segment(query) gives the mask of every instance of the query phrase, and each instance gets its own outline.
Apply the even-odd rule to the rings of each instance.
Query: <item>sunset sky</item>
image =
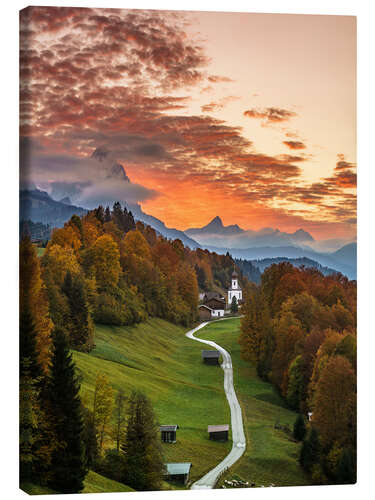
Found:
[[[275,228],[290,232],[302,227],[318,239],[356,237],[356,22],[354,17],[329,16],[188,12],[32,7],[21,12],[21,168],[27,181],[52,193],[55,186],[64,185],[74,201],[84,200],[88,190],[95,191],[105,184],[102,173],[93,169],[88,158],[97,147],[106,148],[124,167],[132,186],[107,186],[115,197],[139,202],[144,211],[161,219],[169,226],[181,229],[202,226],[218,214],[226,225],[236,223],[245,229]]]

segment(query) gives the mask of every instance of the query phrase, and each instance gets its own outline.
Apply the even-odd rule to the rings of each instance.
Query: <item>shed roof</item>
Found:
[[[212,311],[212,309],[208,306],[204,304],[200,305],[199,304],[198,308],[205,308],[210,311]]]
[[[178,425],[161,425],[160,427],[160,431],[175,431],[179,428]]]
[[[227,424],[223,425],[209,425],[208,428],[208,433],[220,432],[229,431],[229,425]]]
[[[172,475],[189,474],[192,464],[190,463],[166,463],[165,466],[167,470],[167,474]]]
[[[225,309],[225,299],[213,298],[210,299],[206,301],[205,301],[204,305],[208,306],[212,309],[216,310],[220,309]]]
[[[219,358],[220,354],[220,352],[216,350],[203,350],[202,353],[202,357],[205,358]]]
[[[225,299],[224,298],[220,293],[216,292],[207,292],[202,296],[206,297],[206,300],[209,300],[213,298],[221,299]]]

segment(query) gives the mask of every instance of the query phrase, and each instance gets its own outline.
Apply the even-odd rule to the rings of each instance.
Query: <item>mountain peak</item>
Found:
[[[304,230],[300,228],[300,229],[297,230],[292,234],[291,235],[295,241],[315,241],[313,237],[309,233]]]
[[[223,223],[220,217],[218,216],[217,216],[212,219],[210,223],[205,226],[207,228],[221,228],[223,227]]]

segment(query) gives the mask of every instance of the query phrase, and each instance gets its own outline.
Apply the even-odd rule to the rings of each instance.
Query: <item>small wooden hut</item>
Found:
[[[211,319],[212,315],[212,309],[209,307],[203,304],[198,307],[199,317],[199,319],[202,321],[206,321]]]
[[[208,427],[209,439],[219,441],[227,441],[228,439],[229,425],[227,424],[225,425],[209,425]]]
[[[165,474],[167,480],[177,482],[186,485],[189,479],[189,475],[192,464],[190,463],[166,463],[165,466],[166,471]]]
[[[205,364],[214,365],[219,365],[220,352],[216,350],[203,350],[202,353],[202,359]]]
[[[176,443],[176,432],[179,427],[177,426],[179,425],[164,425],[160,426],[161,437],[161,441],[165,443]]]

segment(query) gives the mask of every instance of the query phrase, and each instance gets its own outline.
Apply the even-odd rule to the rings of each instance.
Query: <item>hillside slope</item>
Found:
[[[286,486],[311,484],[298,463],[298,458],[300,443],[296,443],[292,438],[283,431],[274,427],[276,423],[287,425],[292,429],[297,414],[286,407],[285,403],[270,383],[262,381],[256,374],[256,370],[252,364],[241,359],[238,341],[240,322],[238,318],[219,322],[213,322],[198,332],[196,336],[206,340],[212,340],[230,352],[232,360],[234,385],[237,396],[241,406],[247,443],[245,454],[222,478],[218,485],[225,479],[239,478],[259,486]]]
[[[105,373],[109,378],[115,390],[122,388],[127,396],[135,389],[143,391],[151,400],[160,424],[179,424],[176,444],[162,444],[165,462],[192,462],[191,481],[196,480],[221,461],[231,448],[231,442],[223,443],[208,440],[207,427],[210,424],[230,423],[229,408],[227,404],[223,388],[223,375],[220,366],[205,366],[201,360],[201,346],[185,337],[185,330],[162,320],[154,318],[134,327],[113,327],[97,325],[95,335],[96,348],[89,354],[74,352],[74,357],[82,379],[81,393],[84,404],[92,409],[95,382],[98,373]],[[113,446],[108,437],[105,446],[109,447]]]

